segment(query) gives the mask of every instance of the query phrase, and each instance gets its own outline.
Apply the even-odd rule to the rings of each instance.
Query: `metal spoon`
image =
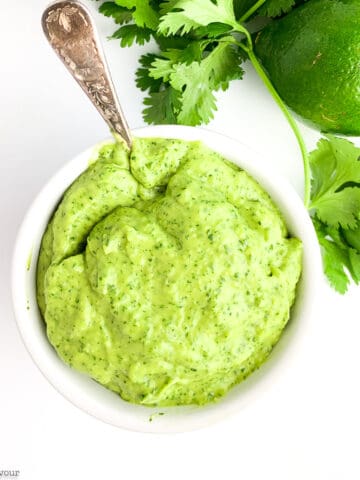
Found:
[[[88,10],[79,1],[61,1],[51,4],[44,12],[42,18],[42,24],[44,32],[50,44],[69,71],[85,92],[110,128],[114,133],[119,135],[131,149],[132,140],[130,130],[119,103],[94,23]]]

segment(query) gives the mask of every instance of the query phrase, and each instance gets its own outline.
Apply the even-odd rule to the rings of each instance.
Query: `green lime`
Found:
[[[274,21],[262,30],[257,36],[255,44],[255,51],[262,63],[279,94],[292,110],[324,131],[352,135],[360,135],[360,0],[310,0],[282,18]]]

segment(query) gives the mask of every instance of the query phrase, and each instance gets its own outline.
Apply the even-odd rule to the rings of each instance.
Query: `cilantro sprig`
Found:
[[[160,52],[155,54],[152,63],[147,62],[148,55],[140,59],[140,66],[137,73],[137,83],[142,90],[147,92],[143,114],[146,123],[176,123],[190,125],[198,125],[209,122],[213,117],[216,106],[215,92],[220,89],[225,90],[231,80],[242,79],[244,72],[241,64],[248,58],[247,49],[252,50],[252,38],[244,22],[259,15],[271,18],[278,16],[292,9],[296,0],[114,0],[102,3],[99,9],[101,13],[112,18],[120,26],[111,37],[119,40],[122,47],[130,46],[134,43],[143,44],[153,38],[159,44]],[[197,96],[193,90],[194,88],[201,90]]]
[[[328,136],[318,142],[317,149],[310,154],[310,163],[312,175],[310,212],[321,247],[323,256],[324,270],[332,286],[340,293],[346,293],[351,277],[357,285],[360,281],[360,149],[354,146],[350,141],[332,136]]]

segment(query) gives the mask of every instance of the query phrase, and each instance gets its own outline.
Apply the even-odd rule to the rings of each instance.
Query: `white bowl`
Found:
[[[34,361],[45,376],[58,391],[79,408],[112,425],[143,432],[175,432],[191,430],[205,426],[243,408],[245,404],[264,394],[283,374],[293,355],[305,346],[301,341],[305,338],[310,320],[310,315],[321,273],[320,251],[311,221],[302,201],[290,185],[272,173],[271,166],[263,163],[260,155],[243,144],[221,135],[203,129],[179,126],[157,126],[138,129],[133,132],[135,136],[178,138],[189,140],[200,140],[251,174],[271,196],[282,212],[292,235],[301,238],[304,247],[303,272],[289,323],[267,362],[242,383],[235,387],[222,399],[214,404],[203,406],[156,408],[134,405],[126,402],[85,375],[77,372],[64,364],[48,341],[44,322],[37,307],[35,286],[37,260],[41,239],[49,219],[66,189],[87,166],[94,148],[84,152],[65,165],[45,186],[31,205],[19,231],[14,253],[12,275],[12,287],[14,307],[18,326],[25,344]]]

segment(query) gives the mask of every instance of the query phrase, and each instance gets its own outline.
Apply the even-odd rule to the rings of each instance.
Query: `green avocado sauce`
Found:
[[[202,405],[220,398],[263,363],[278,340],[288,320],[301,270],[302,244],[298,239],[289,237],[283,218],[266,192],[245,172],[199,142],[155,138],[149,139],[135,138],[131,153],[121,144],[107,144],[100,149],[97,159],[66,191],[43,236],[37,271],[37,298],[47,329],[48,338],[62,360],[77,370],[85,373],[129,402],[151,406]]]

